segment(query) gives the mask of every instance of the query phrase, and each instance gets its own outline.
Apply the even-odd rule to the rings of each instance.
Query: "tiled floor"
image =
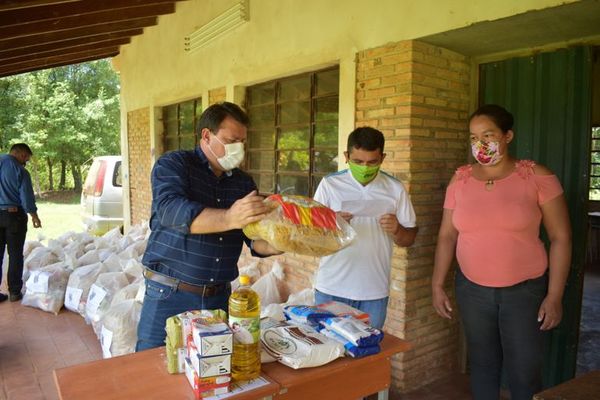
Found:
[[[53,369],[98,359],[102,357],[100,345],[91,327],[85,324],[84,319],[78,315],[63,309],[57,317],[39,310],[23,306],[19,303],[11,303],[6,301],[0,304],[0,400],[17,400],[58,399],[52,373]]]

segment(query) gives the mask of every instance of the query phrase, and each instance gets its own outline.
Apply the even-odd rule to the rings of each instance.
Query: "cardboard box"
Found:
[[[194,369],[194,368],[190,359],[186,357],[185,364],[185,373],[196,399],[200,399],[213,396],[220,394],[228,393],[231,379],[231,375],[225,375],[208,378],[200,378]]]
[[[218,356],[204,357],[201,356],[196,348],[190,346],[188,349],[190,353],[189,357],[196,373],[201,378],[203,378],[221,375],[226,375],[231,373],[231,356],[230,354]]]
[[[192,337],[198,352],[201,357],[206,357],[231,354],[233,350],[233,334],[228,325],[224,322],[218,319],[210,318],[196,318],[192,320]]]

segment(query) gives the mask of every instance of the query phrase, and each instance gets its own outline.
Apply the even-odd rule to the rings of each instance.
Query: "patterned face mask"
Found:
[[[476,141],[471,144],[472,153],[474,158],[482,165],[488,166],[495,165],[501,160],[503,156],[500,152],[500,142],[492,142]]]

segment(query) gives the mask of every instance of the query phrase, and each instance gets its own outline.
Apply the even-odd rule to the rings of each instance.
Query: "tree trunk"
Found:
[[[61,164],[60,179],[59,186],[59,190],[65,190],[66,182],[66,172],[67,164],[65,160],[61,160],[60,162]]]
[[[71,164],[71,168],[74,184],[74,189],[77,193],[78,192],[82,190],[82,181],[81,166],[77,164]]]
[[[53,165],[52,161],[50,157],[46,157],[47,166],[48,170],[48,174],[49,186],[48,190],[51,191],[55,190],[54,189],[53,178]]]
[[[43,197],[41,192],[40,185],[39,176],[37,166],[37,160],[34,159],[32,165],[33,163],[33,183],[34,193],[39,197]]]

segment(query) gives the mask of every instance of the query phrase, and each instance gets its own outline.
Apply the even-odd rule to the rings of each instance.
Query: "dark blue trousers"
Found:
[[[146,291],[137,330],[138,340],[136,346],[136,351],[140,351],[165,345],[166,332],[165,327],[167,318],[189,310],[204,310],[221,309],[228,313],[228,300],[232,290],[228,289],[214,296],[204,297],[197,294],[188,292],[175,290],[169,286],[146,279]]]
[[[481,286],[468,280],[458,269],[456,275],[456,297],[467,340],[470,371],[471,390],[475,400],[497,400],[499,395],[503,365],[506,372],[512,400],[531,400],[534,394],[542,389],[541,373],[543,356],[543,332],[539,329],[541,324],[537,320],[538,310],[546,294],[548,282],[547,275],[522,282],[514,286],[498,288]]]
[[[21,209],[15,212],[10,212],[6,210],[0,210],[0,283],[2,276],[2,257],[6,248],[8,251],[8,258],[9,262],[7,275],[8,281],[8,289],[10,294],[17,294],[21,293],[23,283],[22,279],[23,271],[23,248],[26,236],[27,228],[27,214]]]

